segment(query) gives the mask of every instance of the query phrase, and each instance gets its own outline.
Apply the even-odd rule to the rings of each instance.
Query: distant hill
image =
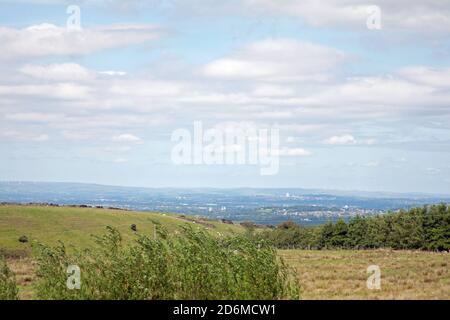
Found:
[[[450,196],[440,195],[414,194],[405,194],[374,192],[323,190],[292,188],[238,188],[230,189],[208,188],[148,188],[109,186],[94,184],[71,183],[31,182],[0,182],[0,202],[23,203],[35,202],[40,203],[72,204],[122,208],[137,211],[166,212],[206,217],[216,219],[225,219],[238,222],[251,221],[259,224],[276,225],[285,221],[291,220],[304,225],[317,225],[342,218],[346,220],[355,215],[370,215],[383,213],[390,210],[404,209],[443,202],[450,203]]]

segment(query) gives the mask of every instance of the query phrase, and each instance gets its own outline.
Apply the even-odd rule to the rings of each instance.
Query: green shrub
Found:
[[[0,300],[18,300],[18,289],[16,284],[14,275],[8,267],[4,258],[0,256]]]
[[[274,230],[253,233],[248,236],[254,239],[261,239],[267,241],[278,248],[290,248],[347,249],[358,249],[381,248],[404,249],[414,250],[418,249],[438,251],[450,251],[450,205],[443,204],[411,209],[372,216],[357,216],[346,222],[339,220],[335,223],[328,222],[322,225],[311,227],[303,227],[291,222],[286,222],[280,225]]]
[[[139,234],[133,244],[123,245],[119,231],[109,227],[105,235],[96,238],[97,245],[93,249],[75,253],[69,256],[63,244],[53,249],[43,245],[36,246],[38,257],[38,274],[37,293],[39,298],[44,299],[196,299],[275,299],[298,298],[298,289],[290,270],[278,256],[274,248],[256,243],[242,236],[236,236],[223,238],[215,237],[206,232],[185,228],[177,235],[169,235],[160,228],[156,239]],[[66,271],[69,265],[78,265],[81,271],[81,284],[80,289],[69,290],[66,285],[68,275]]]

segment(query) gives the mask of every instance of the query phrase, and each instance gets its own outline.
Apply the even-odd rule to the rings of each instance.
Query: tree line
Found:
[[[417,249],[437,251],[450,251],[450,206],[445,204],[415,208],[373,216],[357,216],[346,222],[341,219],[334,223],[330,222],[323,225],[311,227],[305,227],[290,221],[285,222],[279,225],[273,230],[267,230],[259,232],[252,232],[250,236],[257,240],[264,240],[279,248],[318,249],[370,249],[381,248],[404,249]]]

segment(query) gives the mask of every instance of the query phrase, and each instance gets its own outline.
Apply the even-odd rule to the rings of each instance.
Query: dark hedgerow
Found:
[[[249,236],[254,239],[263,239],[278,248],[319,249],[365,249],[388,248],[399,250],[413,250],[450,251],[450,205],[441,204],[437,205],[427,206],[372,216],[357,216],[346,222],[340,219],[335,223],[330,222],[320,226],[304,227],[291,222],[282,223],[274,230],[267,230],[256,233],[250,233]]]
[[[192,299],[295,299],[299,297],[298,288],[291,271],[277,255],[275,248],[255,243],[244,236],[215,237],[206,232],[183,227],[181,234],[172,236],[160,228],[156,238],[150,238],[144,235],[139,235],[134,243],[127,245],[122,244],[120,232],[110,227],[105,235],[96,238],[95,248],[68,255],[63,244],[53,249],[40,244],[36,246],[38,257],[38,271],[37,294],[40,299]],[[69,290],[66,284],[68,275],[67,270],[68,265],[77,265],[81,272],[81,284],[80,289]]]
[[[18,300],[18,289],[16,284],[14,275],[7,265],[5,259],[0,255],[0,300]]]

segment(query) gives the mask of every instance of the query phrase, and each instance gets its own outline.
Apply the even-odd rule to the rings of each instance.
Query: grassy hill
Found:
[[[181,215],[147,212],[138,212],[108,209],[38,206],[1,205],[0,210],[0,250],[7,252],[17,252],[29,250],[30,244],[19,242],[19,238],[24,235],[31,241],[36,240],[46,244],[53,245],[62,240],[67,245],[73,245],[79,248],[88,247],[92,242],[92,235],[104,233],[106,226],[114,227],[120,231],[125,241],[131,240],[134,232],[130,229],[131,224],[135,224],[139,233],[152,236],[155,231],[155,222],[161,224],[170,232],[175,232],[180,226],[188,224],[205,228],[211,232],[227,233],[238,232],[243,232],[244,228],[239,225],[226,224],[221,222],[194,218]]]
[[[25,299],[33,299],[35,295],[33,284],[36,279],[36,263],[31,254],[31,242],[36,241],[49,245],[56,245],[59,241],[63,242],[70,252],[71,247],[82,248],[87,248],[95,244],[92,235],[101,235],[105,233],[107,225],[113,227],[120,231],[122,238],[125,242],[136,239],[130,225],[135,224],[139,233],[152,237],[155,231],[155,224],[160,224],[170,233],[177,232],[181,226],[188,225],[205,229],[212,233],[230,234],[244,232],[244,227],[234,224],[228,224],[217,221],[196,218],[182,215],[151,212],[139,212],[99,208],[61,207],[34,205],[0,205],[0,254],[5,254],[8,258],[8,263],[14,272],[19,286],[20,298]],[[19,241],[20,236],[26,236],[29,240],[26,244]]]
[[[433,252],[383,249],[382,250],[280,250],[279,253],[291,267],[296,270],[301,288],[301,296],[305,299],[450,299],[450,254]],[[153,222],[161,223],[169,232],[175,232],[180,226],[188,224],[206,229],[212,233],[241,233],[246,230],[241,226],[173,214],[128,211],[104,209],[60,207],[1,205],[0,209],[0,250],[9,254],[8,263],[14,272],[18,281],[21,299],[35,299],[33,284],[36,280],[36,262],[28,253],[30,249],[30,243],[20,243],[19,239],[23,234],[30,239],[53,245],[61,240],[68,246],[89,247],[93,241],[91,235],[105,233],[105,226],[112,226],[120,231],[125,241],[131,241],[134,232],[130,228],[131,224],[136,224],[139,233],[152,236],[155,230]],[[366,269],[370,265],[378,265],[381,270],[381,290],[367,290],[366,283],[368,275]]]

